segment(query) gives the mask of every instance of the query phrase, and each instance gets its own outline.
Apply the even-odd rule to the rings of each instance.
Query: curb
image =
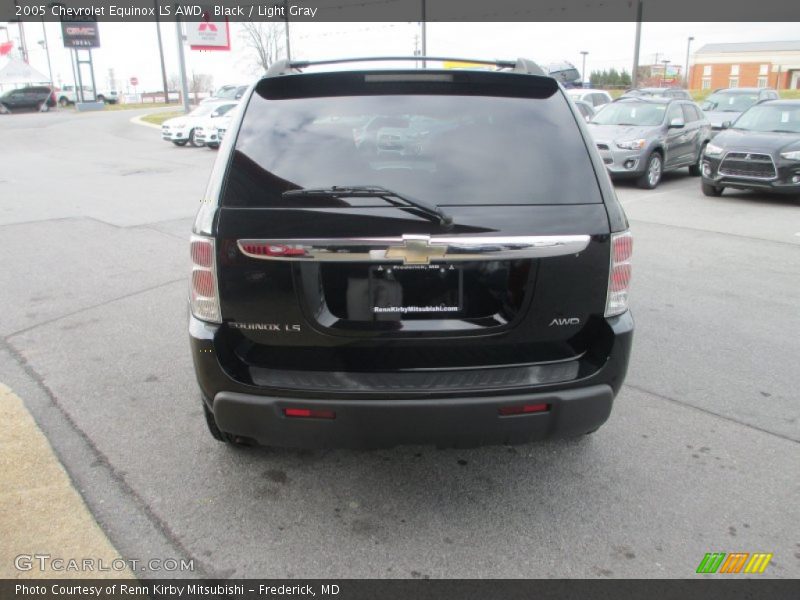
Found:
[[[4,424],[0,434],[0,528],[5,538],[0,546],[0,578],[121,578],[130,579],[134,577],[127,562],[120,564],[120,568],[84,571],[61,567],[55,562],[44,567],[32,556],[43,555],[64,561],[75,560],[80,565],[85,557],[105,565],[114,565],[122,559],[94,518],[42,432],[21,400],[10,388],[0,382],[0,414]]]
[[[157,129],[161,130],[161,126],[155,124],[146,122],[141,119],[143,115],[139,115],[141,116],[134,117],[129,120],[132,123],[141,126]]]

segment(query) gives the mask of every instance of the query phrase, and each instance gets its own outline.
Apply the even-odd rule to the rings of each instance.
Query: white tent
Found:
[[[8,58],[4,62],[0,62],[0,90],[34,84],[49,83],[49,78],[45,75],[33,68],[28,64],[17,58]]]

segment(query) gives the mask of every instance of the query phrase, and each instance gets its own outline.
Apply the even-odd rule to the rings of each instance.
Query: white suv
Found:
[[[574,100],[580,100],[586,102],[593,107],[595,111],[596,111],[603,106],[613,101],[613,100],[609,93],[603,90],[595,89],[578,88],[566,90],[569,96]]]

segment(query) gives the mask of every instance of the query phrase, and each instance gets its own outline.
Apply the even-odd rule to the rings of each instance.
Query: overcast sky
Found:
[[[588,51],[586,70],[614,68],[631,70],[635,29],[635,23],[539,23],[429,23],[427,27],[427,51],[429,55],[451,55],[478,58],[508,58],[527,57],[542,63],[567,60],[581,68],[581,51]],[[304,59],[413,53],[420,28],[418,23],[292,23],[291,28],[291,46],[293,58]],[[685,65],[687,37],[694,36],[693,51],[707,43],[800,39],[799,23],[643,23],[640,64],[651,64],[658,53],[658,60],[668,59],[674,64]],[[95,73],[99,87],[107,86],[109,69],[113,68],[120,90],[124,92],[131,76],[139,78],[138,91],[159,91],[161,83],[155,23],[100,23],[101,48],[94,51]],[[187,50],[187,71],[211,74],[215,87],[230,83],[247,83],[258,75],[252,56],[242,42],[240,24],[231,23],[231,52],[202,52]],[[71,83],[73,79],[68,52],[63,46],[59,23],[46,23],[55,83]],[[47,59],[39,41],[43,39],[42,23],[28,22],[25,27],[31,65],[47,75]],[[167,74],[178,72],[175,23],[161,23]],[[4,24],[12,39],[18,38],[18,25],[0,23],[0,42],[5,41]]]

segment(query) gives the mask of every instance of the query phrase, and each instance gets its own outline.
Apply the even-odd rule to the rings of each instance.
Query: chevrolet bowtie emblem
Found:
[[[430,245],[428,236],[404,237],[404,242],[403,246],[396,246],[389,248],[385,251],[385,258],[391,260],[402,259],[404,264],[430,264],[431,259],[443,259],[447,251],[447,246],[443,245]]]

